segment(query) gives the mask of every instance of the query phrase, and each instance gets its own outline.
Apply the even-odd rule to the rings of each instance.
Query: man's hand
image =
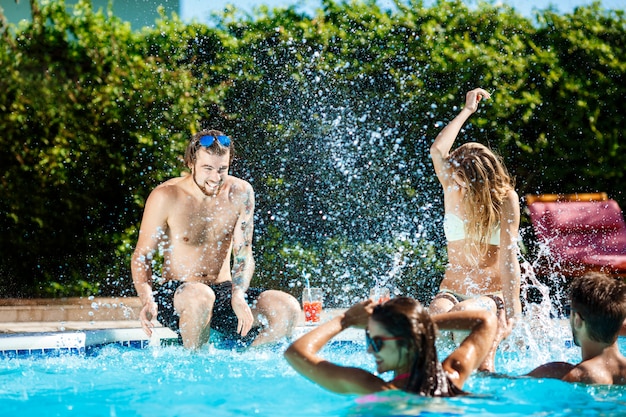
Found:
[[[141,310],[139,315],[142,327],[145,333],[150,337],[152,336],[152,329],[154,325],[151,320],[157,317],[158,309],[156,302],[150,301],[144,305]]]
[[[232,296],[231,301],[232,308],[238,318],[237,331],[241,336],[246,336],[252,327],[254,320],[250,307],[248,305],[243,291],[233,288]]]

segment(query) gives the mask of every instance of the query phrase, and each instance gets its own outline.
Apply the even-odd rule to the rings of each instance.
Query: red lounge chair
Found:
[[[577,276],[589,271],[602,271],[615,276],[626,277],[626,225],[621,209],[615,200],[608,199],[605,193],[562,195],[555,194],[527,195],[526,200],[531,221],[540,249],[535,272],[541,275],[550,275],[557,273],[567,277]]]

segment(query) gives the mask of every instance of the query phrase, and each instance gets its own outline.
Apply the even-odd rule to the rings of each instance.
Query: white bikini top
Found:
[[[443,226],[445,235],[448,242],[462,240],[466,238],[464,221],[455,214],[451,213],[446,213],[444,216]],[[498,224],[493,230],[488,244],[499,246],[500,242],[500,225]]]

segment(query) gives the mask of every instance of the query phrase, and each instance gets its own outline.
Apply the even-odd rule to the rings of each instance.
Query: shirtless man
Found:
[[[192,173],[184,177],[172,179],[156,187],[151,193],[146,203],[136,248],[133,255],[131,268],[134,285],[143,305],[140,314],[142,326],[147,335],[151,337],[154,319],[180,333],[184,347],[195,349],[207,343],[212,329],[234,338],[245,345],[269,343],[291,334],[301,311],[297,299],[282,291],[249,288],[255,267],[252,248],[254,203],[254,191],[248,182],[229,175],[228,171],[233,157],[233,144],[230,138],[215,129],[196,133],[191,139],[186,150],[184,160]],[[153,256],[160,248],[163,253],[162,283],[153,289]]]
[[[575,344],[581,348],[582,362],[576,365],[564,362],[554,362],[543,365],[530,372],[528,376],[540,378],[552,378],[570,382],[580,382],[589,384],[626,385],[626,359],[619,351],[617,339],[626,315],[626,285],[622,280],[599,273],[593,272],[574,279],[571,285],[571,308],[570,323]]]

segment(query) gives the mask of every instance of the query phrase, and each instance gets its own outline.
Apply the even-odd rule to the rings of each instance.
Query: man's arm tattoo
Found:
[[[232,281],[234,285],[238,287],[245,288],[246,284],[245,274],[246,262],[246,257],[241,252],[241,247],[236,255],[235,254],[233,265],[233,274]]]
[[[247,260],[250,255],[248,251],[250,250],[252,244],[253,230],[253,225],[252,221],[242,221],[241,224],[242,237],[243,241],[236,249],[234,256],[232,279],[234,285],[240,287],[244,288],[249,284],[246,278]],[[245,218],[250,218],[253,211],[253,205],[250,192],[248,192],[244,203],[245,209]]]

